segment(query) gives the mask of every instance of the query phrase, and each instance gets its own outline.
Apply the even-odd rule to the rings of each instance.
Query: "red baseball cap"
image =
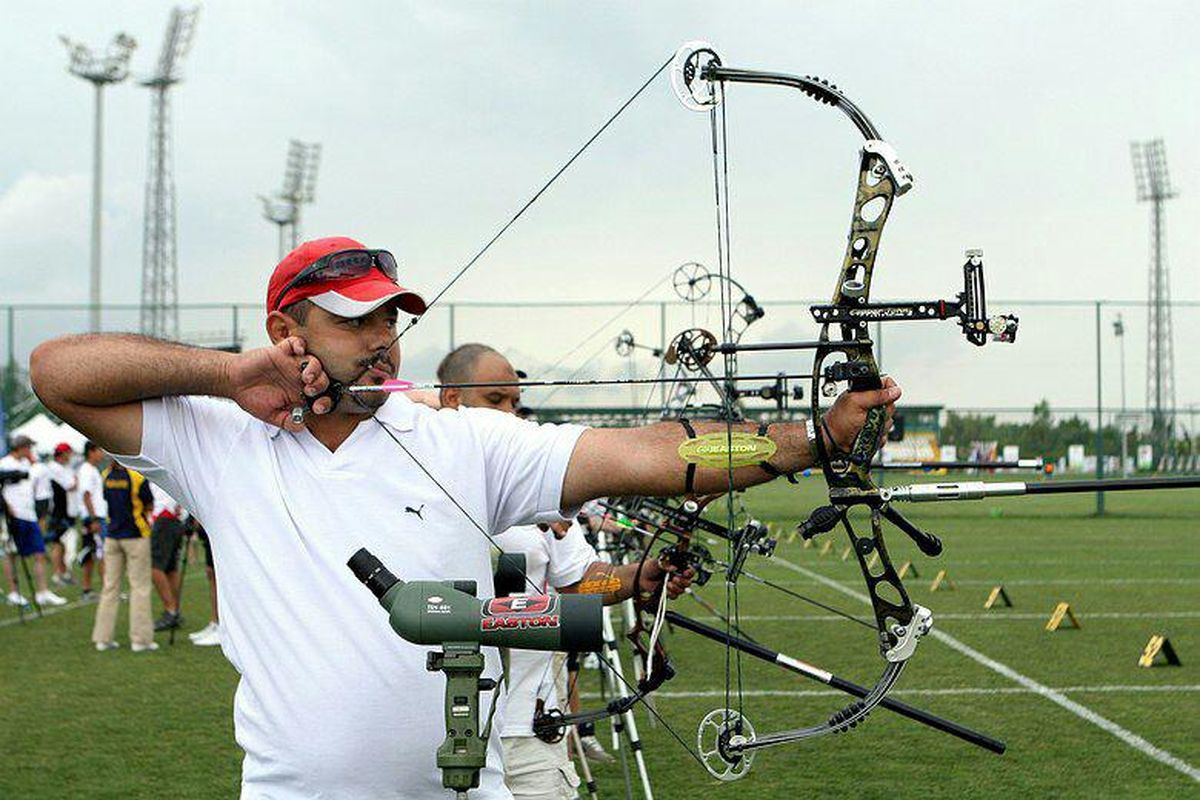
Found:
[[[402,287],[378,269],[373,269],[361,276],[300,285],[291,289],[276,303],[277,296],[303,269],[324,256],[346,250],[366,250],[366,245],[347,237],[328,237],[305,242],[293,250],[275,267],[269,282],[266,300],[267,313],[305,299],[328,312],[342,317],[355,318],[368,314],[388,301],[396,299],[398,307],[411,314],[420,315],[426,310],[426,303],[419,295]]]
[[[55,446],[54,451],[54,455],[59,455],[65,453],[69,453],[73,452],[73,448],[69,444],[65,442],[61,442]]]

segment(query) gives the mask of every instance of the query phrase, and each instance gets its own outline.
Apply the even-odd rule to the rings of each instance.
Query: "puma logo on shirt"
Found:
[[[413,508],[410,506],[405,506],[405,512],[415,514],[419,518],[423,520],[423,516],[422,511],[424,507],[423,503],[419,508]]]

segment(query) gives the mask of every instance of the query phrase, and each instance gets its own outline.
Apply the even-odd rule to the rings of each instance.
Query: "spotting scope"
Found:
[[[468,789],[479,787],[479,772],[486,764],[486,744],[490,728],[490,718],[480,729],[479,692],[496,689],[496,680],[481,677],[485,662],[480,645],[532,650],[596,652],[602,645],[601,595],[520,595],[481,599],[475,597],[475,581],[401,581],[366,549],[359,549],[346,563],[353,573],[377,598],[389,615],[390,626],[405,640],[418,645],[437,645],[443,649],[427,654],[427,670],[446,674],[445,713],[447,737],[437,751],[437,766],[442,772],[444,786],[466,799]]]

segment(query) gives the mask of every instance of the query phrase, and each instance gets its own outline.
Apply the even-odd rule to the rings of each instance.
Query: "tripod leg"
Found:
[[[589,795],[590,800],[598,800],[597,787],[585,754],[584,753],[577,726],[573,725],[568,725],[568,735],[572,747],[579,762],[584,778],[585,785]]]
[[[25,556],[20,556],[20,563],[29,589],[31,593],[31,601],[36,612],[39,618],[43,617],[43,611],[37,597],[36,586],[28,565],[28,558]]]
[[[638,733],[636,720],[632,708],[621,715],[622,726],[637,768],[645,800],[654,800],[646,766],[640,738]],[[603,630],[606,654],[616,688],[617,696],[624,697],[628,695],[628,691],[623,682],[617,680],[615,675],[624,675],[610,616]],[[626,758],[622,749],[622,759]]]

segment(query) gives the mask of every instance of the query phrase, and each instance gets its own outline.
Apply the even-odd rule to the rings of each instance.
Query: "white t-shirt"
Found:
[[[84,498],[85,494],[89,494],[95,516],[101,519],[107,519],[107,504],[103,494],[103,484],[100,472],[96,466],[85,461],[80,464],[78,474],[78,492],[80,507],[80,514],[86,516],[88,511]]]
[[[587,566],[599,560],[593,548],[587,543],[582,528],[573,521],[565,536],[559,540],[553,532],[544,532],[535,525],[517,526],[494,537],[497,545],[505,552],[525,553],[526,559],[526,574],[530,582],[542,592],[551,592],[555,588],[571,585],[581,580]],[[509,656],[509,688],[505,711],[505,724],[499,730],[501,736],[533,736],[532,724],[538,698],[544,699],[546,709],[555,708],[563,710],[554,687],[558,678],[552,665],[553,652],[511,650]],[[526,584],[526,593],[533,593],[533,587]]]
[[[5,484],[2,491],[2,496],[11,514],[16,518],[28,521],[37,521],[34,502],[33,481],[34,475],[33,464],[27,460],[19,459],[11,453],[0,459],[0,471],[10,471],[17,470],[31,473],[28,478],[12,483]]]
[[[152,481],[151,484],[151,489],[153,500],[153,509],[151,515],[152,519],[155,519],[164,512],[168,512],[178,519],[182,518],[182,510],[178,502],[165,490]]]
[[[77,488],[77,476],[75,472],[70,466],[52,460],[47,466],[51,479],[61,487],[66,495],[66,514],[73,519],[79,515],[80,503]]]
[[[401,579],[474,579],[485,594],[491,585],[490,545],[417,462],[486,530],[494,534],[518,524],[559,520],[563,478],[582,427],[535,424],[484,408],[434,411],[396,394],[331,453],[306,430],[296,435],[260,422],[230,402],[204,397],[178,397],[143,402],[142,453],[115,458],[161,486],[202,519],[210,536],[219,583],[223,651],[241,675],[234,706],[235,735],[244,752],[242,800],[369,799],[446,800],[434,755],[444,737],[445,676],[425,669],[427,649],[407,643],[394,632],[377,600],[348,570],[346,560],[361,547],[366,547]],[[492,736],[480,788],[470,793],[477,800],[507,799],[499,737]],[[495,648],[486,648],[486,675],[497,678],[501,667]],[[482,693],[481,708],[489,707],[492,693]]]
[[[54,495],[50,486],[51,477],[51,473],[48,465],[40,461],[34,463],[30,468],[30,479],[33,485],[33,497],[35,501],[51,500]]]

